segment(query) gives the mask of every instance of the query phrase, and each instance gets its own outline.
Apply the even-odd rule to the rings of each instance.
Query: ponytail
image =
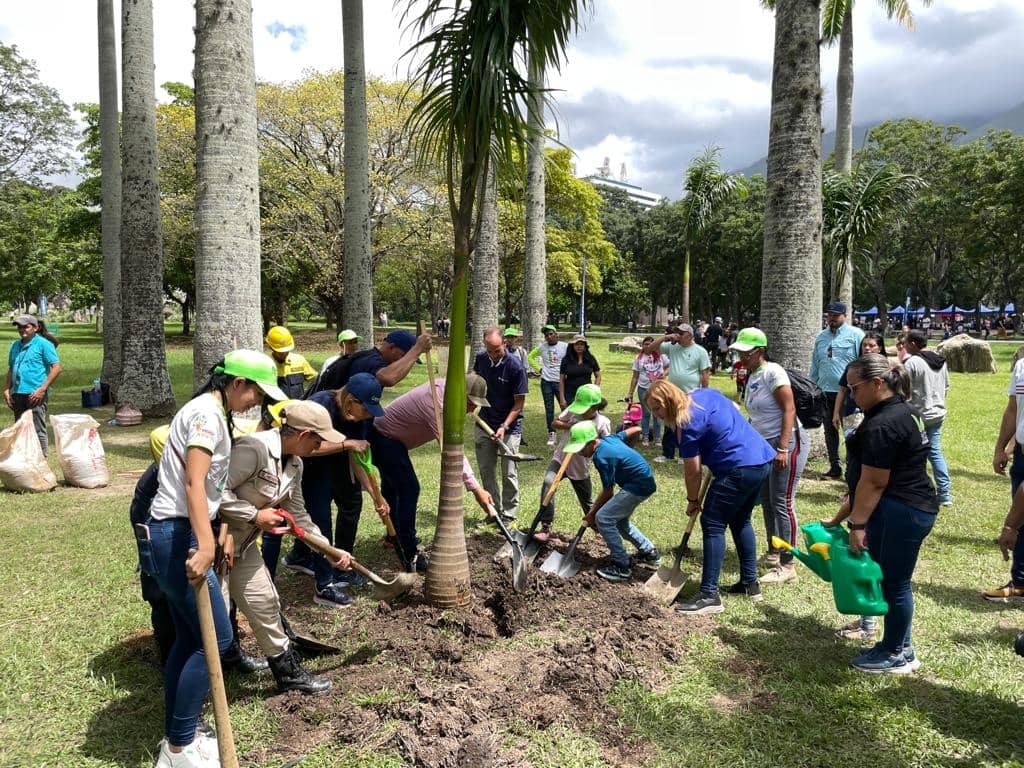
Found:
[[[905,369],[901,365],[891,366],[887,358],[880,354],[872,353],[862,355],[850,364],[851,368],[856,371],[861,379],[880,378],[892,392],[904,400],[909,400],[911,396],[910,378]]]

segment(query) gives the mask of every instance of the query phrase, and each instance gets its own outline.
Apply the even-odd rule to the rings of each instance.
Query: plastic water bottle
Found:
[[[93,379],[92,388],[95,391],[101,391],[101,381],[99,378]]]

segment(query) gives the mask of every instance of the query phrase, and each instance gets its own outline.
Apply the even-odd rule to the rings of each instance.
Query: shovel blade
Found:
[[[528,566],[533,564],[542,547],[542,543],[532,538],[522,547],[524,560]]]
[[[528,566],[523,560],[520,549],[517,547],[512,548],[512,577],[513,591],[518,592],[522,592],[526,590],[528,582]]]
[[[542,571],[553,574],[560,578],[566,579],[571,578],[579,572],[581,565],[574,557],[567,553],[554,552],[546,558],[540,568]]]
[[[412,589],[415,585],[417,581],[417,576],[413,573],[399,573],[393,580],[389,582],[382,580],[371,580],[371,584],[372,588],[371,593],[374,599],[388,601],[392,600],[404,594]]]
[[[540,571],[557,575],[558,575],[562,565],[563,555],[562,553],[556,551],[551,553],[543,562],[540,567]]]
[[[644,591],[655,601],[666,606],[670,605],[674,602],[687,580],[687,576],[677,566],[673,568],[662,566],[644,583]]]

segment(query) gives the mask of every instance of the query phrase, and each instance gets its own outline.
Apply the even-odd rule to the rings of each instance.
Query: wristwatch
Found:
[[[853,531],[866,529],[866,523],[858,523],[848,522],[847,525],[849,530]]]

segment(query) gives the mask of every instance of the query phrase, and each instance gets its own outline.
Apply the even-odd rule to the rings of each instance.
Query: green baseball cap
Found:
[[[273,400],[278,401],[287,399],[285,393],[277,386],[277,366],[271,358],[264,353],[253,350],[241,349],[228,352],[225,356],[222,364],[215,367],[213,372],[226,374],[238,378],[243,378],[257,384],[264,393]]]
[[[759,328],[751,327],[740,330],[736,340],[729,348],[741,352],[746,352],[756,348],[767,347],[767,339],[764,333]]]
[[[573,402],[569,404],[568,410],[573,413],[579,415],[584,413],[602,402],[604,398],[598,385],[594,384],[587,384],[579,387],[575,395]]]
[[[542,332],[546,332],[550,331],[553,332],[558,332],[555,326],[550,324],[546,324],[541,327]]]
[[[359,336],[352,329],[344,329],[338,334],[337,338],[338,344],[347,341],[357,341],[362,340],[363,337]]]
[[[570,431],[569,442],[563,447],[563,452],[569,454],[574,454],[579,452],[590,442],[597,439],[598,435],[596,427],[593,421],[589,420],[585,420],[577,423],[571,427]]]
[[[506,338],[513,337],[517,337],[521,335],[518,329],[514,327],[510,327],[505,329],[503,336]]]

